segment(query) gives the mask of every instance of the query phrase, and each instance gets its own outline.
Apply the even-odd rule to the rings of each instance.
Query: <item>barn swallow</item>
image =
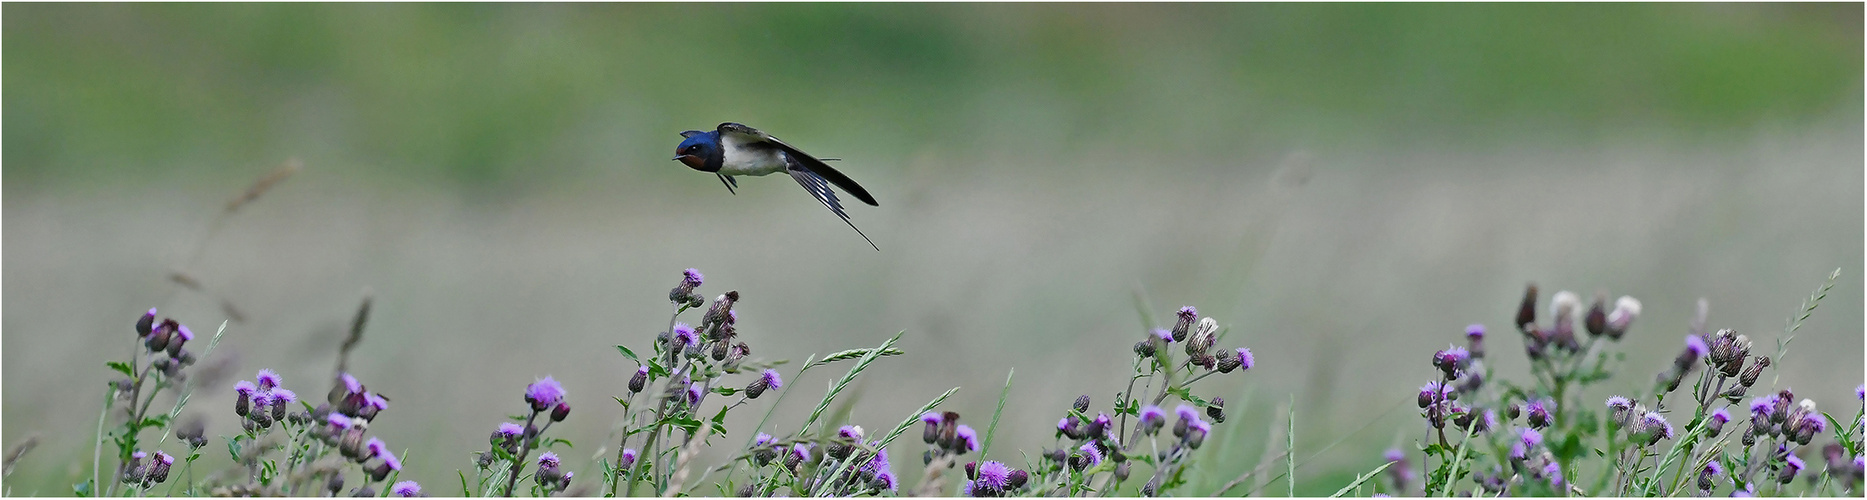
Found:
[[[677,148],[677,155],[672,159],[696,170],[716,174],[729,191],[736,194],[736,176],[762,176],[782,171],[788,174],[815,198],[840,218],[879,251],[879,247],[852,223],[831,186],[840,188],[859,200],[872,206],[879,206],[873,197],[853,180],[824,163],[836,158],[819,159],[801,151],[764,132],[742,124],[728,122],[718,125],[714,131],[689,130],[681,133],[684,139]]]

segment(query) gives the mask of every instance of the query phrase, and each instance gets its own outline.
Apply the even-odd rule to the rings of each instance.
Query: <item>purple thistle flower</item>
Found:
[[[839,428],[837,433],[839,437],[846,439],[859,441],[862,437],[862,432],[856,426],[850,425],[844,425]]]
[[[1254,366],[1254,358],[1250,349],[1245,347],[1237,348],[1237,353],[1240,363],[1239,369],[1244,370],[1248,370]]]
[[[1466,336],[1473,341],[1478,341],[1482,339],[1486,332],[1486,327],[1482,324],[1471,324],[1466,329]]]
[[[1857,386],[1856,393],[1857,399],[1867,400],[1867,384]]]
[[[761,377],[769,387],[771,389],[781,389],[783,384],[779,373],[775,370],[770,369],[766,369],[762,371]],[[923,420],[925,420],[925,415],[923,415]]]
[[[1397,448],[1390,448],[1383,455],[1384,460],[1390,462],[1397,462],[1404,461],[1406,457],[1403,451]]]
[[[342,373],[340,378],[346,390],[346,394],[356,394],[361,393],[365,390],[362,385],[355,377],[348,373]]]
[[[364,444],[370,457],[387,455],[389,452],[385,443],[376,437],[372,437]]]
[[[625,448],[622,453],[622,459],[618,467],[620,469],[625,469],[633,465],[638,458],[639,454],[637,450],[633,449]]]
[[[974,481],[967,480],[963,482],[960,496],[965,497],[970,497],[974,496]]]
[[[1171,332],[1169,330],[1160,328],[1154,328],[1149,332],[1164,343],[1170,343],[1173,341]]]
[[[159,450],[154,452],[155,461],[162,463],[164,465],[172,465],[175,459],[176,458]]]
[[[1786,457],[1786,465],[1795,471],[1789,474],[1793,474],[1807,467],[1804,461],[1793,453],[1789,453]]]
[[[1607,407],[1613,410],[1620,411],[1632,408],[1632,401],[1625,397],[1617,395],[1609,397],[1606,401]]]
[[[685,323],[676,323],[673,332],[675,338],[679,340],[683,349],[689,346],[697,345],[699,341],[698,337],[693,328]]]
[[[1112,419],[1105,413],[1098,413],[1098,415],[1094,418],[1092,422],[1102,426],[1105,428],[1109,427],[1113,425]]]
[[[810,461],[811,457],[811,450],[809,446],[803,443],[797,443],[792,446],[790,450],[791,455],[798,461],[801,463]]]
[[[508,437],[516,437],[522,435],[524,432],[524,428],[518,424],[510,422],[503,422],[498,425],[497,431],[500,435]]]
[[[268,369],[262,369],[257,372],[256,379],[258,388],[263,391],[268,391],[280,385],[282,381],[280,376],[274,370]]]
[[[928,425],[939,425],[943,420],[941,414],[934,412],[927,412],[920,416],[920,420]]]
[[[1725,471],[1724,467],[1719,460],[1711,460],[1706,465],[1703,471],[1704,474],[1711,477],[1720,477],[1724,475]]]
[[[1454,346],[1450,346],[1447,350],[1443,351],[1442,362],[1448,365],[1457,366],[1462,364],[1469,360],[1470,354],[1468,350],[1462,347]]]
[[[327,416],[327,422],[332,426],[338,429],[349,429],[353,424],[352,419],[349,417],[340,413],[332,412]]]
[[[402,464],[398,458],[392,453],[386,450],[378,457],[383,461],[383,464],[391,470],[398,471],[402,470]]]
[[[775,439],[770,435],[762,432],[755,435],[754,447],[763,446],[771,443]]]
[[[1720,408],[1715,410],[1710,414],[1710,418],[1715,421],[1720,425],[1730,422],[1731,417],[1726,408]]]
[[[1001,491],[1008,486],[1010,473],[1010,469],[1002,463],[995,461],[988,461],[979,465],[977,469],[977,481],[990,490]]]
[[[1480,431],[1487,431],[1498,428],[1499,422],[1496,411],[1491,409],[1486,409],[1482,414]]]
[[[878,473],[882,471],[890,469],[890,465],[888,457],[887,451],[884,447],[875,455],[868,460],[860,469],[872,473]]]
[[[695,383],[689,383],[686,389],[686,395],[688,404],[693,405],[699,404],[705,392],[701,384]]]
[[[275,401],[289,403],[297,401],[297,395],[292,391],[287,389],[279,388],[272,392]]]
[[[388,409],[388,401],[384,398],[377,394],[371,393],[365,393],[364,398],[367,404],[379,411]]]
[[[1552,485],[1560,485],[1564,483],[1564,479],[1559,464],[1553,461],[1544,466],[1543,473]]]
[[[979,447],[979,441],[976,433],[970,426],[963,424],[957,425],[956,433],[964,442],[964,449],[961,453],[976,451]]]
[[[1749,404],[1749,409],[1753,415],[1769,415],[1773,410],[1775,403],[1776,395],[1766,395],[1753,398]]]
[[[1553,418],[1550,412],[1550,406],[1554,406],[1553,402],[1539,399],[1539,400],[1530,401],[1525,409],[1527,414],[1527,422],[1533,427],[1541,428],[1553,425]]]
[[[1819,434],[1825,431],[1827,423],[1825,419],[1820,415],[1815,413],[1807,413],[1802,416],[1799,428],[1811,430],[1811,434]]]
[[[1076,418],[1072,415],[1067,415],[1062,417],[1057,424],[1057,430],[1061,432],[1067,431],[1072,425],[1072,420]]]
[[[538,466],[541,468],[556,468],[561,465],[561,461],[555,453],[547,451],[542,454],[538,457]]]
[[[1674,429],[1666,420],[1663,415],[1656,412],[1649,412],[1642,416],[1642,422],[1645,428],[1652,430],[1658,433],[1658,437],[1669,439],[1674,438]]]
[[[392,486],[391,491],[394,495],[401,497],[415,497],[420,495],[420,485],[414,481],[401,481],[396,483]]]
[[[1697,335],[1687,335],[1685,338],[1685,343],[1688,350],[1692,352],[1695,358],[1702,358],[1708,355],[1710,351],[1709,347],[1701,337]]]
[[[1540,446],[1543,441],[1543,437],[1540,432],[1532,428],[1521,428],[1519,434],[1521,443],[1528,448],[1534,448]]]
[[[1166,421],[1166,415],[1163,409],[1155,405],[1147,405],[1141,408],[1139,418],[1139,424],[1147,433],[1151,435],[1164,425]]]
[[[1176,407],[1176,415],[1179,419],[1188,421],[1199,420],[1199,413],[1197,409],[1189,405],[1181,404]]]
[[[252,404],[257,408],[264,408],[270,406],[272,402],[273,395],[268,392],[260,392],[253,395],[251,399]]]
[[[1185,438],[1193,448],[1197,448],[1209,434],[1211,430],[1211,424],[1201,419],[1196,419],[1189,422],[1189,428]]]
[[[884,484],[886,489],[891,492],[897,491],[898,487],[898,482],[891,470],[884,469],[877,473],[876,478]]]
[[[132,452],[132,459],[141,459],[147,457],[147,453],[139,450]]]
[[[1509,457],[1514,460],[1525,460],[1528,454],[1528,450],[1521,441],[1513,443],[1509,453]]]
[[[1102,462],[1103,458],[1103,454],[1099,448],[1095,446],[1095,443],[1086,443],[1078,449],[1088,461],[1088,466],[1092,467]]]
[[[694,268],[689,268],[683,271],[683,286],[694,287],[700,286],[703,282],[703,276],[701,272]]]
[[[177,334],[182,341],[187,341],[192,340],[194,336],[189,328],[185,325],[180,325],[177,329]]]
[[[1197,317],[1198,313],[1196,308],[1192,306],[1184,306],[1178,310],[1178,317],[1182,319],[1189,320]]]
[[[250,397],[257,392],[256,385],[249,381],[242,380],[234,383],[234,389],[237,394]]]
[[[554,406],[562,400],[566,393],[563,387],[552,377],[548,375],[527,387],[525,397],[533,406],[534,410],[540,411]]]
[[[152,331],[156,317],[157,312],[157,308],[152,308],[140,317],[134,327],[140,337],[147,337]]]

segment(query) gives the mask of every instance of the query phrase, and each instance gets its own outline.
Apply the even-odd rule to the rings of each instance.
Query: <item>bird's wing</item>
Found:
[[[879,252],[879,247],[853,224],[844,210],[834,191],[823,177],[808,169],[802,168],[796,159],[792,159],[787,168],[787,173],[814,197],[828,208],[859,234]]]
[[[783,151],[798,164],[816,174],[823,180],[842,189],[863,202],[872,206],[879,206],[874,198],[861,186],[845,175],[830,167],[821,160],[801,151],[766,133],[742,124],[727,122],[719,125],[717,129],[722,139],[745,145],[768,144]]]

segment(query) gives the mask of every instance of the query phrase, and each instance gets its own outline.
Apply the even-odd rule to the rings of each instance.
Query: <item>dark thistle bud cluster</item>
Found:
[[[1387,450],[1382,457],[1385,461],[1393,463],[1384,474],[1384,479],[1388,484],[1389,491],[1398,492],[1407,492],[1412,490],[1412,484],[1419,479],[1418,473],[1412,466],[1405,453],[1396,448]]]
[[[946,455],[962,455],[977,450],[979,446],[977,434],[972,428],[964,424],[959,424],[960,414],[951,411],[940,413],[927,412],[923,414],[921,419],[925,425],[923,436],[925,442],[935,446],[928,456],[928,461]]]
[[[136,451],[131,454],[130,460],[125,463],[120,473],[121,482],[147,489],[156,484],[166,482],[171,471],[175,458],[161,451],[156,451],[151,454],[140,451]]]
[[[1640,312],[1639,300],[1626,296],[1617,299],[1612,310],[1607,308],[1605,292],[1597,294],[1590,306],[1584,311],[1579,295],[1569,291],[1560,291],[1551,297],[1549,326],[1539,325],[1536,320],[1537,287],[1532,284],[1527,287],[1516,317],[1516,325],[1525,338],[1526,352],[1534,362],[1557,353],[1578,354],[1586,350],[1578,339],[1576,331],[1578,327],[1592,339],[1606,338],[1612,341],[1619,341]]]
[[[282,379],[277,373],[269,369],[258,370],[255,381],[240,381],[235,384],[236,400],[235,413],[244,418],[243,425],[248,431],[270,429],[274,423],[287,421],[289,409],[299,400],[294,392],[281,387]],[[309,421],[309,417],[298,415],[297,421],[302,422]]]

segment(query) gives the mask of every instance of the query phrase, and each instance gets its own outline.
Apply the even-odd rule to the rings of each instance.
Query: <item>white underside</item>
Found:
[[[783,151],[771,148],[747,148],[729,133],[722,138],[723,156],[720,174],[736,176],[761,176],[786,170],[786,159]]]

